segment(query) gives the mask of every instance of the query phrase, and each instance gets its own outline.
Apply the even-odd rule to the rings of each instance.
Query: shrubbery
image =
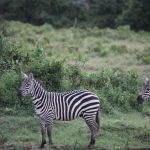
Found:
[[[137,31],[142,30],[150,31],[149,27],[150,23],[150,12],[149,7],[150,1],[148,0],[143,1],[139,0],[88,0],[89,7],[79,4],[74,4],[73,2],[74,0],[46,0],[23,0],[19,1],[15,0],[0,0],[0,21],[1,19],[1,15],[10,20],[16,20],[28,23],[39,25],[46,23],[48,23],[58,28],[65,27],[72,27],[87,28],[96,26],[100,28],[104,28],[108,27],[111,28],[115,28],[121,25],[129,25],[128,27],[132,29]]]
[[[125,45],[121,45],[117,46],[118,45],[112,45],[110,48],[110,50],[114,51],[116,54],[120,54],[127,53],[127,47]]]
[[[145,51],[139,52],[138,52],[136,57],[138,58],[136,59],[141,59],[143,63],[148,64],[150,64],[150,47],[147,47],[143,50]]]
[[[0,95],[1,95],[0,99],[1,107],[12,107],[17,109],[21,108],[23,109],[27,109],[30,114],[33,110],[33,106],[31,102],[30,98],[25,100],[20,101],[17,97],[17,92],[20,86],[22,79],[20,73],[21,70],[28,74],[31,72],[34,74],[35,78],[38,78],[42,80],[46,86],[47,91],[56,91],[61,92],[78,89],[87,89],[92,91],[96,93],[99,97],[101,101],[101,110],[107,113],[113,113],[115,109],[131,111],[132,109],[139,110],[139,107],[136,100],[138,94],[139,88],[141,90],[142,82],[137,73],[133,71],[128,72],[118,69],[117,70],[106,67],[101,68],[97,73],[88,74],[83,70],[84,66],[80,66],[76,64],[74,65],[67,65],[66,60],[57,60],[53,59],[49,60],[38,45],[30,54],[26,54],[22,55],[19,51],[19,47],[8,38],[6,38],[1,32],[0,37],[0,46],[1,50],[0,57],[1,55],[0,70],[1,74],[0,75]]]

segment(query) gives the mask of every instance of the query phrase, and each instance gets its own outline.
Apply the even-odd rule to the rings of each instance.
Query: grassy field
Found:
[[[100,134],[97,135],[96,142],[95,146],[91,149],[99,150],[102,149],[106,150],[121,149],[150,148],[150,120],[149,116],[140,115],[142,114],[136,112],[124,114],[116,111],[115,115],[109,115],[101,114],[101,129]],[[21,116],[17,114],[20,112],[14,112],[10,110],[6,109],[4,114],[0,118],[0,133],[0,149],[21,150],[26,150],[37,149],[41,142],[41,136],[39,123],[37,115],[31,117],[27,116]],[[89,142],[90,136],[90,132],[87,126],[82,118],[77,119],[69,122],[54,121],[53,130],[53,138],[54,146],[50,149],[55,150],[68,150],[72,149],[77,150],[86,150]],[[49,149],[49,144],[45,144],[45,149]],[[15,115],[7,115],[10,113]]]
[[[9,37],[19,45],[19,48],[22,54],[32,53],[35,48],[38,47],[45,53],[47,58],[59,60],[60,59],[66,59],[68,64],[73,64],[78,63],[86,72],[88,74],[96,72],[105,66],[115,69],[121,68],[125,70],[136,70],[141,77],[145,74],[148,78],[150,75],[150,33],[142,31],[136,32],[130,30],[129,26],[118,27],[118,29],[114,30],[108,28],[103,30],[96,28],[83,30],[74,28],[74,27],[67,29],[55,29],[51,26],[47,24],[39,27],[28,24],[24,24],[19,22],[12,21],[10,22],[5,22],[5,25],[9,31]],[[101,132],[97,136],[95,146],[91,149],[98,150],[135,149],[150,149],[150,103],[148,102],[142,106],[141,113],[131,109],[130,112],[121,111],[121,108],[115,108],[108,113],[106,114],[101,111]],[[37,149],[41,142],[41,136],[38,118],[35,114],[28,116],[25,110],[20,110],[9,108],[0,108],[0,149],[15,150],[33,150]],[[53,150],[86,150],[90,139],[90,132],[82,117],[70,122],[54,121],[53,130],[53,138],[54,146],[50,148]],[[48,143],[46,144],[45,149],[49,149]]]
[[[100,30],[96,27],[92,29],[83,30],[74,28],[64,29],[55,29],[51,26],[47,24],[39,27],[21,23],[12,21],[13,22],[6,22],[7,28],[11,31],[9,35],[12,35],[12,39],[17,42],[20,46],[20,50],[25,53],[30,52],[38,45],[43,52],[46,53],[49,58],[54,58],[58,59],[66,58],[68,61],[68,63],[74,63],[78,61],[82,64],[84,64],[84,68],[89,72],[94,72],[99,70],[105,65],[115,69],[118,68],[122,68],[126,70],[135,70],[141,75],[149,75],[150,69],[149,67],[150,63],[150,42],[149,44],[150,36],[149,32],[140,31],[137,33],[130,30],[129,26],[118,27],[118,29],[114,30],[108,28]]]

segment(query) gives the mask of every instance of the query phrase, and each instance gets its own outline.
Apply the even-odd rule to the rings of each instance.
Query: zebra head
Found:
[[[138,103],[141,104],[146,101],[150,99],[150,80],[145,77],[144,76],[145,82],[145,86],[144,86],[142,91],[140,93],[137,99]]]
[[[25,97],[29,95],[31,95],[31,91],[33,87],[33,84],[34,78],[32,73],[28,74],[30,75],[28,76],[22,72],[21,73],[21,74],[24,80],[23,79],[22,84],[18,92],[18,94],[17,94],[19,99],[23,99]]]

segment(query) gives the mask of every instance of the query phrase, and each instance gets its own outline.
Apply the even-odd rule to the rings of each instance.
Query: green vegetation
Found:
[[[143,58],[149,57],[149,51],[150,47],[149,40],[150,35],[149,32],[140,31],[139,33],[130,30],[129,26],[121,26],[114,30],[108,28],[104,29],[93,28],[81,29],[73,27],[66,29],[54,29],[51,25],[45,24],[40,27],[13,21],[6,21],[5,25],[8,29],[0,32],[0,102],[1,106],[0,123],[0,137],[0,149],[35,149],[40,143],[41,137],[39,124],[30,98],[27,98],[21,101],[17,98],[17,92],[22,80],[20,70],[28,74],[32,72],[35,77],[43,81],[48,91],[56,91],[60,92],[78,89],[87,89],[96,93],[99,97],[101,101],[101,134],[98,135],[96,144],[93,149],[114,149],[149,148],[150,136],[150,125],[149,127],[150,108],[149,101],[143,105],[138,105],[136,99],[144,83],[142,79],[143,74],[149,76],[148,60],[143,62]],[[54,127],[53,136],[55,146],[51,149],[86,149],[90,137],[88,128],[82,119],[80,118],[72,122],[54,122]],[[45,148],[48,149],[48,143]]]
[[[115,115],[109,115],[101,114],[101,129],[100,134],[97,135],[95,147],[94,145],[93,150],[106,149],[110,149],[114,150],[119,149],[146,148],[149,148],[150,138],[150,130],[149,117],[140,114],[136,112],[129,113],[123,114],[117,111]],[[12,150],[13,149],[17,150],[36,149],[40,144],[41,140],[41,136],[38,118],[37,116],[20,116],[20,112],[12,110],[7,108],[8,109],[3,109],[3,116],[0,116],[0,127],[4,130],[0,130],[0,149]],[[55,150],[87,150],[87,143],[90,137],[90,133],[89,129],[86,124],[82,118],[78,118],[78,119],[68,122],[54,121],[53,130],[53,138],[54,146],[50,149]],[[47,143],[45,146],[45,150],[49,150],[49,146]],[[11,131],[11,136],[9,135]],[[48,142],[48,137],[47,140]]]
[[[149,8],[150,2],[149,0],[105,0],[87,0],[88,5],[74,4],[75,0],[54,0],[56,1],[50,0],[23,0],[19,1],[15,0],[0,0],[0,19],[3,17],[8,20],[12,20],[21,21],[25,23],[30,23],[36,25],[42,25],[46,23],[50,24],[57,28],[65,27],[65,28],[74,26],[75,27],[82,28],[86,29],[90,27],[106,28],[107,27],[112,28],[116,28],[121,25],[129,25],[133,30],[138,31],[143,30],[150,31],[150,12]]]
[[[150,64],[150,47],[148,47],[144,48],[145,49],[141,52],[138,52],[137,55],[137,59],[141,59],[143,63],[148,64]]]

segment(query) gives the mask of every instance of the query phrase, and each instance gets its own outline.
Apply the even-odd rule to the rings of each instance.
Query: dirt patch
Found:
[[[4,150],[2,149],[8,150],[6,149],[11,150],[11,149],[24,150],[33,150],[33,148],[29,146],[25,147],[16,147],[16,146],[12,144],[10,145],[6,145],[0,144],[0,150]]]

